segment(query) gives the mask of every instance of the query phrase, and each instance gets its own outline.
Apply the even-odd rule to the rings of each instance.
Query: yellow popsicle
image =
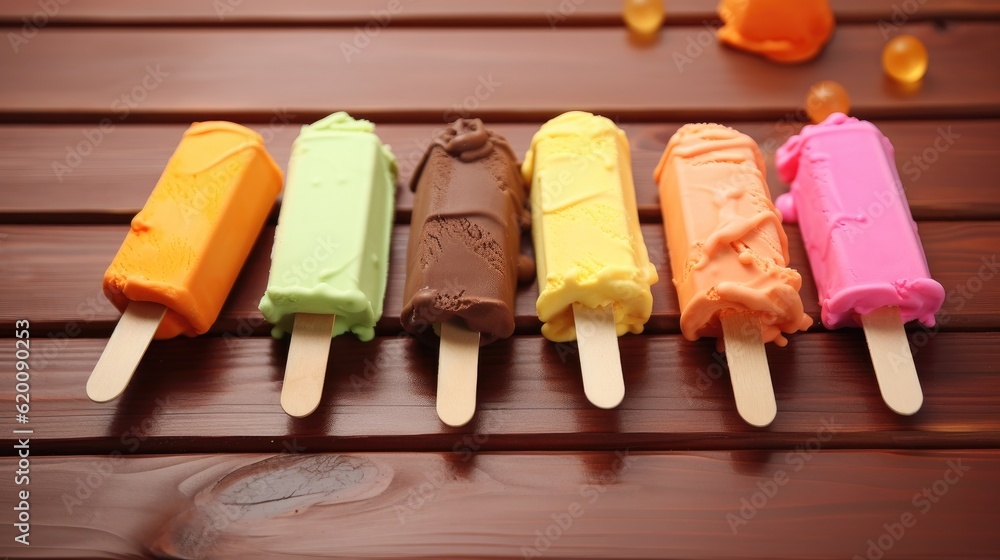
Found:
[[[573,312],[574,303],[592,309],[611,306],[617,335],[641,332],[652,311],[651,285],[657,281],[657,272],[650,262],[639,226],[628,144],[625,134],[609,119],[584,112],[569,112],[552,119],[535,134],[522,168],[526,181],[531,183],[532,220],[539,292],[536,306],[544,337],[557,342],[575,340],[577,335]]]

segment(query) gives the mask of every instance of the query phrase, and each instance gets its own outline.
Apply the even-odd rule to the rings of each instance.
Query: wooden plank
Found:
[[[0,329],[12,328],[14,321],[28,317],[40,328],[62,331],[79,329],[82,334],[108,336],[121,315],[101,293],[101,278],[127,233],[127,226],[0,226],[0,262],[7,263],[0,276],[6,289],[0,291]],[[920,232],[932,274],[950,293],[942,311],[941,329],[949,330],[972,329],[994,329],[1000,326],[1000,276],[996,276],[996,248],[1000,243],[1000,222],[921,222]],[[266,227],[262,233],[212,331],[216,333],[268,334],[269,330],[257,308],[267,282],[274,228]],[[644,224],[641,229],[652,260],[662,279],[653,289],[653,314],[645,330],[652,333],[679,333],[679,311],[663,231],[660,224]],[[379,334],[395,334],[401,330],[398,318],[402,310],[408,226],[396,226],[393,233],[384,314],[377,327]],[[820,329],[818,296],[797,226],[787,226],[791,263],[803,276],[802,298],[806,312],[818,322],[812,329]],[[515,304],[516,324],[520,333],[538,333],[541,327],[535,312],[538,285],[533,281],[520,286]],[[531,238],[526,235],[523,242],[524,252],[531,253]]]
[[[463,428],[449,428],[439,421],[435,408],[437,352],[408,337],[379,337],[366,344],[342,336],[333,340],[331,352],[339,364],[328,375],[319,408],[306,419],[289,418],[280,407],[280,390],[288,344],[262,337],[154,341],[124,395],[112,404],[96,404],[86,398],[85,383],[105,344],[105,339],[49,339],[41,329],[33,329],[30,422],[33,453],[53,454],[126,452],[159,453],[281,451],[290,440],[311,450],[448,451],[465,439],[489,450],[680,449],[791,449],[831,422],[837,431],[830,448],[975,448],[1000,446],[1000,381],[994,366],[1000,358],[1000,333],[942,333],[914,340],[916,365],[926,398],[922,409],[912,417],[898,416],[882,403],[862,331],[797,335],[786,348],[767,347],[779,413],[765,430],[747,425],[737,414],[724,356],[715,354],[713,341],[687,342],[678,335],[625,336],[620,340],[627,397],[616,410],[602,410],[590,404],[584,394],[575,345],[557,345],[536,336],[519,336],[481,348],[476,417]],[[14,454],[14,421],[13,413],[0,417],[0,450]],[[0,386],[0,399],[13,403],[14,383]],[[13,371],[11,352],[0,357],[4,371]]]
[[[457,0],[431,0],[372,3],[361,0],[343,0],[333,3],[322,0],[303,0],[285,1],[279,5],[263,0],[205,2],[198,0],[156,0],[136,3],[120,0],[90,0],[84,3],[72,2],[52,9],[46,25],[172,25],[185,26],[208,25],[265,25],[340,26],[363,25],[372,21],[388,21],[392,26],[452,25],[475,26],[518,25],[524,26],[621,25],[621,0],[507,0],[503,2],[464,2]],[[901,20],[920,21],[939,19],[979,19],[1000,17],[1000,7],[990,0],[915,0],[908,4],[895,0],[836,0],[831,3],[839,22],[873,22],[884,20],[888,23]],[[718,0],[669,0],[667,25],[692,24],[715,19]],[[0,5],[0,25],[23,25],[22,19],[44,11],[36,0],[8,0]]]
[[[127,223],[143,204],[187,125],[121,125],[95,136],[95,126],[81,125],[0,125],[0,176],[4,177],[5,196],[0,201],[0,222],[47,223],[70,221],[77,223]],[[991,178],[1000,144],[1000,120],[960,120],[952,121],[882,121],[876,123],[894,144],[896,160],[914,216],[918,219],[1000,219],[1000,187]],[[643,221],[658,221],[661,217],[652,173],[670,137],[682,124],[622,124],[631,142],[634,177],[640,214]],[[401,164],[397,194],[398,223],[407,223],[413,200],[408,183],[429,139],[442,124],[377,124],[380,137],[393,148]],[[788,190],[775,171],[773,153],[791,135],[797,132],[802,124],[793,120],[725,123],[752,136],[760,144],[768,166],[768,181],[773,197]],[[255,127],[266,138],[269,151],[284,169],[301,120],[297,114],[275,114],[273,123]],[[539,124],[499,124],[489,126],[507,137],[518,154],[524,154]],[[74,154],[87,154],[77,159]]]
[[[1000,450],[890,452],[810,450],[799,452],[638,453],[633,450],[597,453],[545,454],[516,453],[382,454],[177,455],[148,457],[31,457],[31,547],[3,541],[0,553],[20,558],[46,557],[227,559],[328,557],[485,558],[736,558],[743,559],[880,557],[879,543],[895,558],[986,558],[1000,549],[999,516],[994,500],[1000,480]],[[0,491],[14,497],[13,477],[1,478]],[[5,457],[0,464],[6,472],[16,471],[16,460]],[[824,446],[821,432],[803,444]]]
[[[620,28],[511,29],[385,28],[354,51],[355,31],[346,29],[106,29],[97,34],[88,29],[54,28],[38,34],[17,52],[0,48],[0,65],[6,72],[0,87],[0,120],[26,122],[122,120],[123,115],[130,122],[173,121],[212,118],[267,122],[279,108],[306,120],[318,118],[336,108],[379,121],[438,122],[465,111],[492,120],[545,120],[572,107],[630,120],[781,119],[801,108],[807,87],[821,79],[839,80],[852,95],[852,113],[867,118],[920,115],[924,118],[1000,116],[1000,74],[997,61],[980,53],[1000,50],[1000,23],[955,23],[939,29],[930,24],[911,24],[901,29],[920,37],[932,54],[932,66],[919,94],[905,95],[885,82],[879,54],[886,38],[876,25],[841,25],[823,55],[814,62],[792,68],[717,45],[709,30],[702,27],[666,28],[655,44],[642,46],[628,40]],[[459,48],[463,56],[443,56]],[[594,61],[610,61],[595,70]]]

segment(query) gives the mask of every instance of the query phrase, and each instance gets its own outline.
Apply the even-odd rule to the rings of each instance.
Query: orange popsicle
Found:
[[[673,275],[681,310],[680,328],[687,339],[695,340],[703,336],[724,337],[727,356],[732,366],[734,354],[741,352],[734,337],[748,339],[763,370],[754,379],[756,396],[770,396],[764,408],[748,406],[737,392],[737,405],[745,419],[756,425],[766,425],[774,416],[773,395],[762,343],[773,342],[781,346],[787,344],[783,334],[806,329],[812,321],[804,312],[799,293],[801,276],[788,267],[788,243],[765,181],[765,167],[759,148],[751,138],[730,128],[713,124],[690,124],[681,128],[671,139],[655,172],[657,180]],[[732,367],[734,390],[740,390],[739,371]]]
[[[111,400],[124,389],[124,384],[111,386],[98,382],[110,374],[120,382],[122,370],[129,368],[121,356],[136,353],[134,348],[119,348],[115,342],[123,323],[134,325],[129,312],[141,309],[148,320],[140,323],[146,328],[155,323],[155,338],[169,338],[182,334],[193,336],[206,332],[215,320],[282,187],[282,172],[264,148],[262,137],[250,129],[229,122],[204,122],[192,125],[185,133],[144,207],[132,220],[130,230],[104,277],[103,290],[111,302],[127,315],[119,324],[88,384],[88,394],[96,400]],[[134,358],[133,371],[148,342],[148,338]],[[137,335],[131,344],[143,344]]]
[[[829,39],[834,27],[834,16],[826,0],[722,0],[717,11],[725,25],[717,31],[718,38],[729,45],[765,56],[776,61],[790,63],[806,61],[816,56]]]

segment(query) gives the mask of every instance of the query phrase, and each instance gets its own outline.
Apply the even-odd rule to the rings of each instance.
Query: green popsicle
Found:
[[[292,148],[285,193],[275,236],[268,285],[259,307],[265,318],[276,326],[271,332],[276,338],[292,332],[280,405],[291,416],[302,417],[312,413],[319,405],[324,381],[331,337],[351,330],[363,342],[374,338],[374,327],[382,312],[387,279],[389,243],[394,211],[396,161],[389,148],[374,134],[374,124],[338,112],[302,129]]]
[[[337,112],[303,129],[295,141],[288,167],[288,178],[275,237],[268,286],[259,307],[265,318],[275,326],[272,333],[277,338],[292,330],[295,313],[336,315],[334,337],[349,330],[365,341],[373,339],[375,322],[381,317],[387,278],[389,239],[393,220],[396,162],[390,150],[374,133],[374,125],[367,121],[354,119],[344,112]]]

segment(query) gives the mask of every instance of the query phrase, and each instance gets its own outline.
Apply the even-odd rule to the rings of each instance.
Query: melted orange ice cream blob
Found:
[[[834,29],[834,17],[827,0],[722,0],[717,11],[725,25],[717,31],[718,39],[731,46],[756,53],[779,62],[793,63],[806,61],[816,56],[829,39]]]

